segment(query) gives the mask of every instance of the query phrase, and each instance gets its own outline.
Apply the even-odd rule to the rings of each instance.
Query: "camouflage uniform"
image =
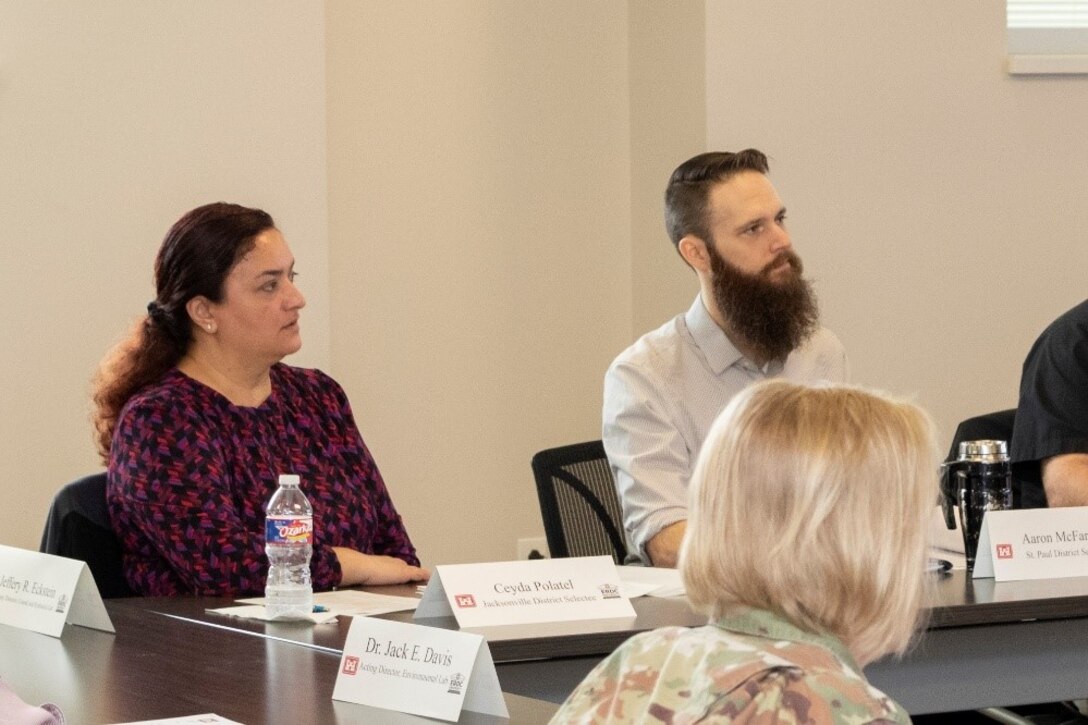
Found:
[[[560,708],[551,723],[668,723],[676,725],[691,723],[838,723],[856,725],[867,723],[910,723],[910,718],[898,704],[868,684],[846,647],[835,637],[810,634],[766,611],[744,608],[708,626],[696,628],[668,627],[632,637],[593,670]]]

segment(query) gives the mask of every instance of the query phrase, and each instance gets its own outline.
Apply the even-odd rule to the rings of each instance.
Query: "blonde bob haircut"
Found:
[[[751,386],[737,395],[712,426],[697,462],[689,492],[689,517],[679,565],[690,601],[700,610],[718,619],[737,604],[771,611],[806,631],[838,636],[862,666],[884,655],[906,651],[918,626],[928,576],[924,574],[928,517],[937,499],[938,457],[932,421],[919,407],[853,386],[808,387],[776,379]]]

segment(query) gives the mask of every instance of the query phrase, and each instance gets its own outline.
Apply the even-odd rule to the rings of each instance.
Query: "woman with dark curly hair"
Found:
[[[105,357],[94,385],[95,423],[99,450],[108,467],[107,495],[112,524],[122,543],[124,572],[131,587],[142,595],[206,594],[217,595],[262,593],[268,567],[264,551],[264,506],[276,488],[279,473],[297,473],[314,510],[313,588],[422,581],[427,579],[377,468],[360,435],[344,390],[323,372],[288,366],[279,361],[301,348],[299,317],[305,301],[295,282],[294,257],[268,213],[232,204],[214,203],[187,212],[166,234],[155,263],[156,296],[130,336]]]

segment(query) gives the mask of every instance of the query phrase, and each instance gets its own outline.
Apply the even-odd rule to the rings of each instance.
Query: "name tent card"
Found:
[[[973,575],[974,578],[993,578],[998,581],[1023,580],[1088,576],[1088,507],[989,511],[984,516]]]
[[[437,566],[414,615],[416,619],[454,615],[460,627],[483,631],[506,626],[563,622],[600,622],[604,620],[627,622],[637,616],[629,600],[622,595],[618,573],[611,556],[586,557]]]
[[[57,637],[61,636],[66,622],[113,633],[114,629],[106,611],[90,570],[83,561],[0,545],[0,623]]]
[[[355,617],[349,629],[332,699],[450,721],[458,721],[462,710],[505,718],[509,715],[488,646],[481,635],[374,618]]]

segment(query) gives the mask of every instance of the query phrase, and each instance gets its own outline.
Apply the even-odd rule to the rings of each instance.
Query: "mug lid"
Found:
[[[984,461],[1001,460],[1008,460],[1008,453],[1007,442],[1003,440],[976,440],[974,441],[963,441],[959,443],[959,460],[980,460]]]

